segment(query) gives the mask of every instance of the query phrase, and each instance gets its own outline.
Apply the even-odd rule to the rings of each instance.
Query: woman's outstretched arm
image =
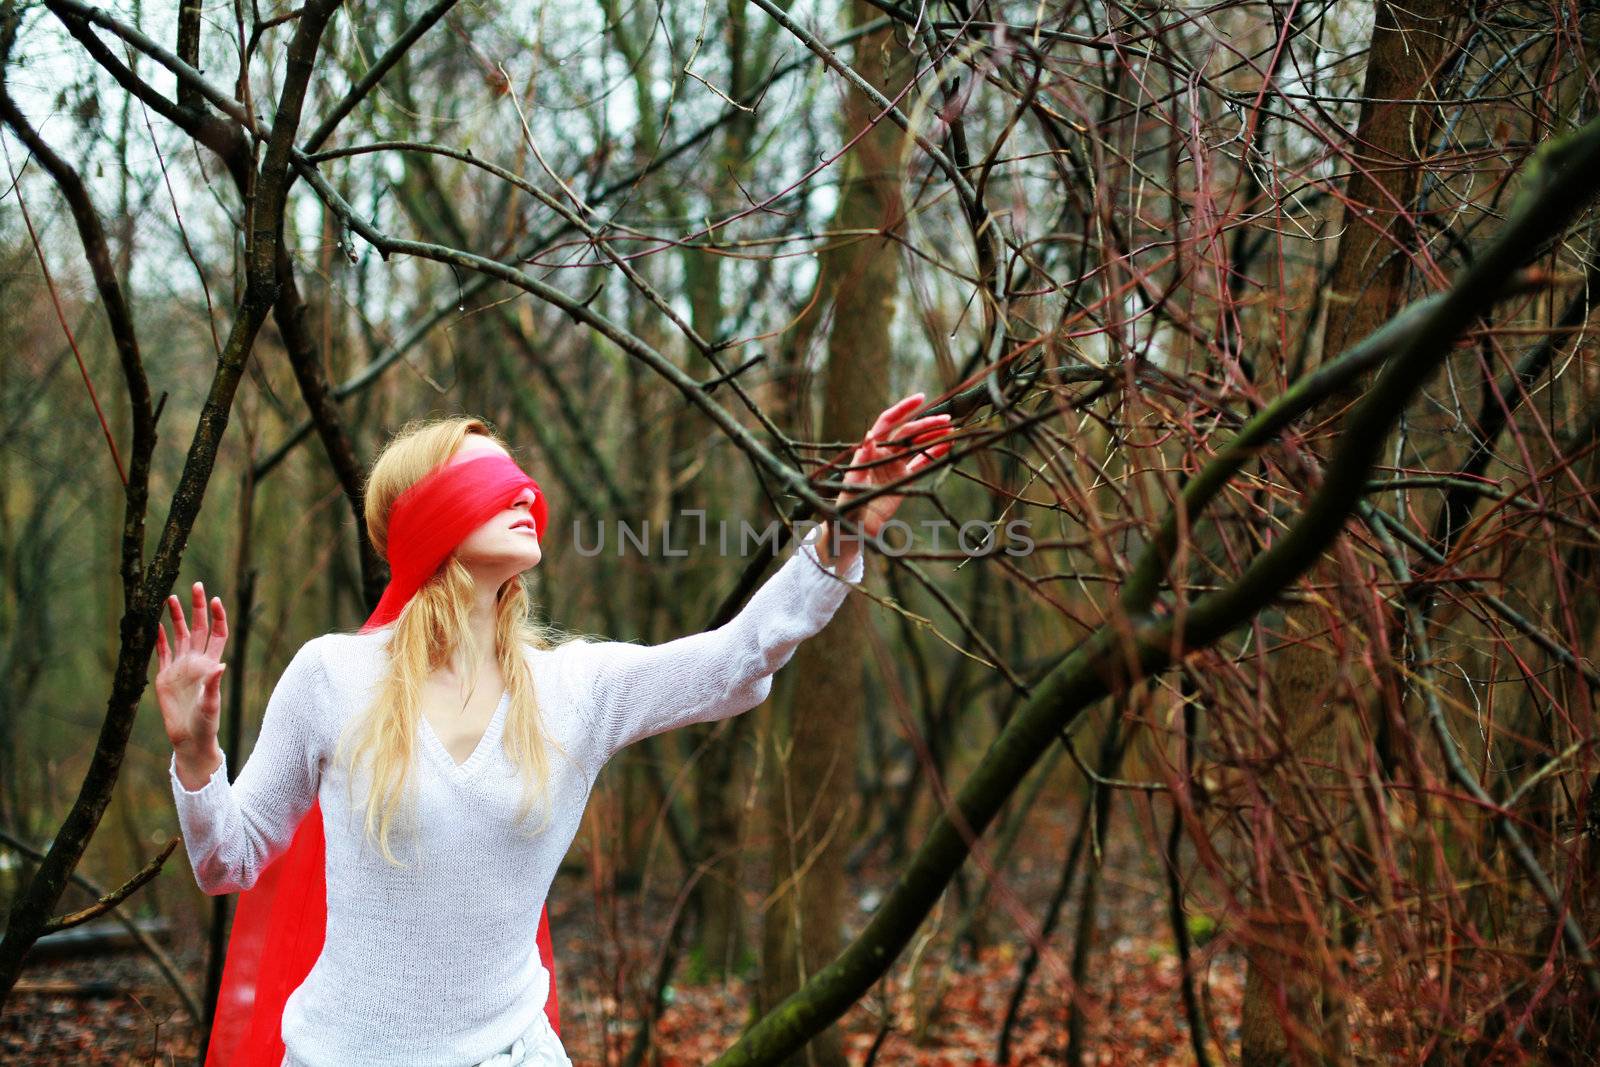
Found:
[[[789,661],[800,642],[823,629],[865,570],[863,554],[858,550],[841,559],[842,575],[823,566],[812,543],[798,546],[780,568],[765,581],[734,618],[718,628],[651,646],[616,641],[580,643],[566,647],[575,660],[594,744],[592,772],[632,742],[681,726],[731,717],[759,705],[769,694],[774,673]]]
[[[568,652],[579,659],[580,699],[585,701],[592,738],[593,773],[618,750],[635,741],[683,725],[731,717],[760,704],[770,692],[773,674],[789,661],[800,641],[822,630],[865,570],[861,541],[841,535],[837,557],[828,553],[834,542],[831,522],[818,529],[754,595],[734,619],[716,629],[651,647],[619,642],[577,643]],[[853,453],[836,506],[843,508],[861,493],[903,482],[949,450],[949,415],[912,416],[924,396],[916,392],[883,411]],[[903,498],[887,492],[853,509],[851,517],[866,539],[876,538]]]
[[[197,582],[194,589],[196,627],[190,631],[174,596],[171,600],[176,648],[169,654],[164,630],[159,634],[156,688],[166,729],[175,749],[169,772],[182,835],[198,885],[210,895],[251,889],[262,870],[286,850],[299,823],[316,799],[320,775],[315,738],[328,686],[316,639],[301,645],[271,692],[254,749],[232,784],[228,780],[226,758],[216,741],[222,665],[220,657],[227,635],[226,617],[219,600],[213,599],[207,619],[203,589]]]

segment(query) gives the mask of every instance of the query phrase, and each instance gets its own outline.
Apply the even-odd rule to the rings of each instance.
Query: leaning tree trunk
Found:
[[[1284,609],[1282,640],[1289,644],[1269,665],[1272,693],[1281,730],[1275,740],[1305,769],[1305,783],[1297,788],[1292,775],[1281,771],[1264,780],[1279,837],[1304,844],[1284,847],[1289,860],[1271,863],[1262,900],[1249,935],[1240,1052],[1244,1067],[1276,1067],[1297,1052],[1338,1062],[1348,1041],[1335,964],[1339,923],[1328,907],[1333,872],[1327,868],[1325,835],[1305,833],[1314,819],[1340,825],[1348,808],[1335,797],[1341,733],[1351,731],[1361,709],[1329,683],[1339,677],[1338,656],[1324,636],[1329,607],[1317,596]],[[1412,206],[1423,171],[1417,155],[1430,140],[1434,108],[1401,102],[1425,97],[1447,52],[1455,5],[1445,0],[1421,0],[1404,6],[1378,2],[1356,134],[1351,145],[1343,231],[1328,288],[1323,359],[1331,359],[1387,321],[1404,304],[1411,235],[1401,210]],[[1335,612],[1348,621],[1364,617],[1351,584],[1355,576],[1331,553],[1308,574],[1309,585],[1327,590]],[[1316,416],[1329,417],[1360,393],[1355,387],[1330,396]],[[1319,790],[1320,815],[1307,808],[1304,788]],[[1300,894],[1316,902],[1320,922],[1307,919]],[[1292,1043],[1285,1020],[1295,1023]]]
[[[852,825],[857,744],[864,703],[862,680],[868,621],[864,600],[849,597],[828,627],[798,648],[793,665],[794,699],[773,724],[773,772],[767,779],[772,847],[772,882],[777,892],[764,917],[760,1004],[769,1010],[835,957],[842,946],[846,903],[844,864],[850,840],[840,829]],[[870,236],[842,244],[823,255],[819,269],[829,277],[833,301],[821,439],[848,440],[859,437],[888,403],[889,330],[895,311],[899,269],[897,244],[886,237]],[[834,229],[846,233],[896,230],[902,215],[899,174],[906,139],[899,128],[883,120],[847,156]],[[855,48],[855,67],[878,89],[892,98],[903,76],[899,47],[888,30],[863,38]],[[798,1059],[806,1064],[842,1067],[846,1063],[840,1031],[832,1026],[815,1037]],[[870,122],[878,110],[853,90],[842,103],[843,134],[847,137]],[[878,15],[864,0],[851,0],[852,21],[859,25]]]

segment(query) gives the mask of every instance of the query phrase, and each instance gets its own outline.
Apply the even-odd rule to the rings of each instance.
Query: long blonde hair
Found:
[[[372,704],[352,720],[338,744],[338,756],[353,772],[359,763],[371,771],[371,783],[364,814],[367,835],[390,863],[399,864],[390,847],[390,830],[405,801],[418,734],[422,688],[426,680],[460,645],[466,663],[481,662],[468,622],[474,584],[470,572],[454,554],[421,586],[393,624],[388,643],[390,666]],[[494,650],[510,699],[501,743],[523,778],[523,796],[517,819],[525,820],[537,802],[547,797],[550,762],[546,746],[560,748],[546,734],[524,646],[549,650],[572,636],[529,617],[530,599],[523,574],[503,583],[495,599]],[[364,513],[371,544],[380,555],[387,555],[390,509],[403,491],[452,457],[469,434],[479,434],[506,446],[484,420],[460,416],[413,420],[398,430],[376,457],[366,483]]]

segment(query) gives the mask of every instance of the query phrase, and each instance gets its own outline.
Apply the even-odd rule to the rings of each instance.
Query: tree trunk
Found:
[[[844,863],[848,850],[858,735],[865,704],[862,685],[868,622],[865,600],[849,597],[828,627],[798,648],[791,669],[795,682],[787,711],[774,722],[768,790],[775,897],[764,917],[762,973],[758,995],[763,1012],[778,1003],[839,952],[850,894],[845,891]],[[889,401],[889,348],[899,272],[897,244],[885,237],[871,236],[838,246],[821,256],[820,271],[832,282],[833,310],[820,437],[826,440],[858,439]],[[902,216],[899,175],[905,141],[902,131],[886,119],[860,140],[847,158],[834,229],[849,232],[896,229]],[[902,76],[897,45],[887,30],[862,39],[855,48],[854,67],[891,98]],[[839,1028],[830,1026],[795,1059],[804,1064],[843,1067],[846,1061]],[[870,122],[877,110],[860,93],[851,91],[842,103],[843,133],[847,137]],[[852,21],[859,25],[878,14],[861,0],[852,0]]]
[[[1337,968],[1338,923],[1328,906],[1331,873],[1323,861],[1324,836],[1304,833],[1314,815],[1304,806],[1304,788],[1318,789],[1326,817],[1338,825],[1348,810],[1329,787],[1337,780],[1341,730],[1350,729],[1361,709],[1327,684],[1339,676],[1337,657],[1323,634],[1330,609],[1349,622],[1367,614],[1349,594],[1350,574],[1329,558],[1309,572],[1310,585],[1330,590],[1331,606],[1319,596],[1285,609],[1281,639],[1290,643],[1268,667],[1281,730],[1273,732],[1284,753],[1305,768],[1306,783],[1298,788],[1282,771],[1265,779],[1278,837],[1302,844],[1286,847],[1288,862],[1269,860],[1263,899],[1247,943],[1248,964],[1241,1027],[1241,1059],[1245,1067],[1270,1067],[1311,1057],[1336,1062],[1343,1060],[1347,1037],[1338,981],[1327,981]],[[1456,5],[1440,0],[1420,0],[1404,7],[1378,2],[1358,128],[1349,150],[1352,162],[1342,234],[1328,289],[1322,357],[1329,360],[1388,320],[1404,303],[1411,227],[1401,213],[1413,205],[1423,172],[1418,155],[1431,138],[1435,108],[1396,102],[1426,97],[1449,47]],[[1317,415],[1328,417],[1360,395],[1357,387],[1329,398]],[[1312,901],[1318,922],[1307,918],[1301,895]],[[1293,1042],[1285,1023],[1293,1020]]]
[[[698,919],[697,977],[721,980],[742,969],[748,952],[744,935],[743,858],[740,844],[746,739],[751,717],[739,716],[720,725],[707,740],[695,779],[699,861],[704,871],[695,885],[692,906]],[[723,259],[718,255],[692,250],[686,253],[685,267],[693,324],[698,335],[714,343],[725,330],[722,297]],[[750,7],[744,0],[727,0],[725,32],[729,61],[729,94],[733,100],[743,100],[752,92],[752,78],[760,73],[748,64]],[[739,112],[725,125],[717,165],[719,172],[733,174],[742,181],[753,162],[747,156],[756,121],[753,112]],[[719,464],[708,464],[702,482],[712,501],[734,499],[724,481],[728,472]],[[735,200],[713,196],[708,210],[714,218],[740,206]],[[748,352],[736,348],[720,354],[731,366],[747,356]]]

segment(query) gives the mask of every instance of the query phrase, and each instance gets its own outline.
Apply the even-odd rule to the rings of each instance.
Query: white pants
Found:
[[[573,1067],[557,1035],[551,1026],[545,1011],[540,1010],[531,1026],[506,1049],[474,1064],[473,1067]]]
[[[475,1063],[470,1067],[573,1067],[556,1033],[550,1025],[546,1011],[540,1010],[532,1024],[507,1048]],[[281,1067],[306,1067],[286,1051]]]

